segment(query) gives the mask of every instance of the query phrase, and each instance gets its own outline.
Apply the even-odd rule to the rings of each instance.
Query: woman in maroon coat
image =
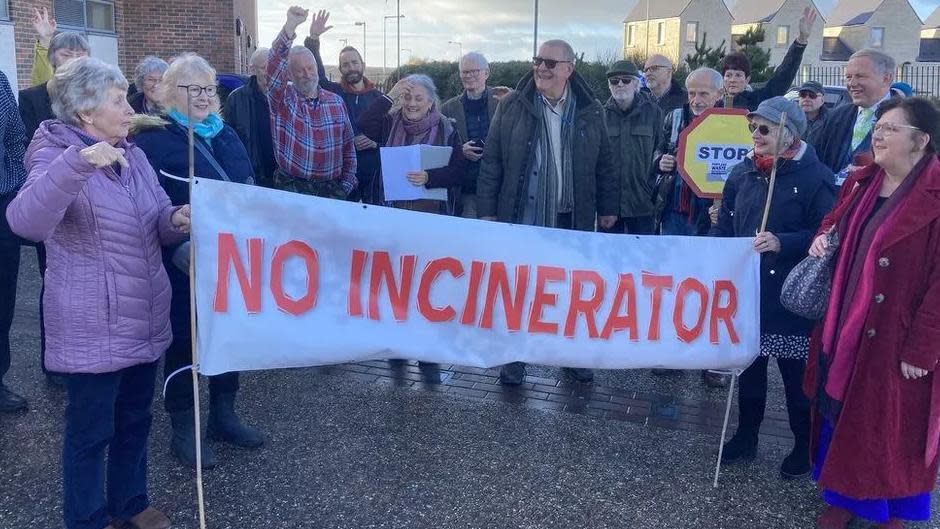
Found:
[[[940,355],[940,164],[937,153],[940,136],[940,111],[924,98],[892,100],[879,108],[873,138],[874,164],[856,171],[843,186],[836,208],[827,216],[809,253],[819,256],[826,252],[824,233],[835,228],[841,242],[836,254],[828,312],[816,331],[803,389],[813,400],[813,441],[814,475],[829,506],[817,521],[819,529],[844,528],[854,516],[869,519],[884,528],[902,528],[904,520],[929,520],[930,496],[936,481],[940,432],[940,378],[934,374]]]

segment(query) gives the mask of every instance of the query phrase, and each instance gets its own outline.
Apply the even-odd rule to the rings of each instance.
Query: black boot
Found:
[[[208,420],[207,436],[211,439],[225,442],[243,448],[256,448],[262,446],[264,442],[264,436],[260,431],[244,425],[236,414],[234,409],[235,393],[215,393],[211,394],[210,412]]]
[[[196,464],[195,435],[194,410],[189,410],[170,413],[172,428],[171,453],[181,462],[188,467],[195,468]],[[204,441],[201,445],[201,461],[203,470],[214,467],[218,462],[213,451]]]
[[[810,452],[810,424],[809,409],[801,407],[794,410],[792,406],[788,406],[788,412],[791,431],[793,432],[795,441],[793,450],[783,461],[780,468],[781,478],[786,479],[795,479],[807,476],[811,473]]]
[[[513,362],[508,364],[503,365],[500,371],[499,381],[504,385],[520,385],[524,382],[526,373],[524,362]]]
[[[0,412],[9,413],[21,411],[27,409],[27,401],[22,397],[10,390],[0,382]]]
[[[747,461],[755,459],[758,442],[758,438],[757,431],[747,427],[739,427],[737,432],[724,446],[721,459],[723,463],[729,463],[737,461]]]
[[[593,382],[594,378],[593,370],[588,368],[569,368],[567,367],[562,369],[564,376],[574,381],[582,383],[588,383]]]

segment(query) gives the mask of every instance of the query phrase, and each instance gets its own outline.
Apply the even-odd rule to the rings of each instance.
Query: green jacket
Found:
[[[463,143],[468,141],[468,133],[466,121],[466,116],[463,105],[462,99],[465,92],[462,93],[444,102],[441,108],[441,113],[455,121],[455,126]],[[487,101],[489,118],[492,123],[499,101],[487,87],[486,97]]]
[[[619,216],[623,218],[651,216],[653,212],[652,193],[653,195],[652,167],[654,152],[663,142],[663,130],[664,112],[648,94],[638,92],[632,106],[626,111],[621,110],[611,97],[605,105],[607,126],[612,149],[613,166],[618,178],[620,190]]]
[[[539,117],[535,103],[537,94],[532,73],[528,73],[520,82],[516,90],[503,98],[491,123],[477,187],[478,212],[480,217],[494,217],[503,222],[519,223],[523,213],[529,180],[536,154]],[[573,228],[585,231],[595,231],[596,216],[617,216],[619,211],[619,186],[613,165],[603,106],[597,100],[581,75],[575,72],[569,80],[571,92],[576,99],[576,111],[574,121],[573,171],[574,195]]]

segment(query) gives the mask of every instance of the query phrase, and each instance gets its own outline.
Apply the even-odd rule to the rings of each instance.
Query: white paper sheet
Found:
[[[407,173],[416,171],[436,169],[448,165],[452,151],[451,147],[446,147],[426,145],[413,145],[400,147],[381,147],[380,152],[385,199],[389,201],[425,199],[447,201],[447,190],[443,188],[428,189],[423,186],[416,186],[407,180]]]

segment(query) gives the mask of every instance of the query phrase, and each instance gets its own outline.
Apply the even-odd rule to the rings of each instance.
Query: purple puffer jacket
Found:
[[[44,298],[47,370],[68,373],[104,373],[158,360],[172,339],[169,318],[171,290],[161,256],[161,244],[177,243],[186,236],[169,222],[175,210],[141,149],[122,141],[117,147],[123,148],[130,167],[118,173],[112,168],[96,169],[82,158],[79,151],[87,146],[77,132],[58,120],[43,122],[31,143],[26,156],[28,179],[6,211],[11,230],[27,240],[46,242],[47,256]]]

